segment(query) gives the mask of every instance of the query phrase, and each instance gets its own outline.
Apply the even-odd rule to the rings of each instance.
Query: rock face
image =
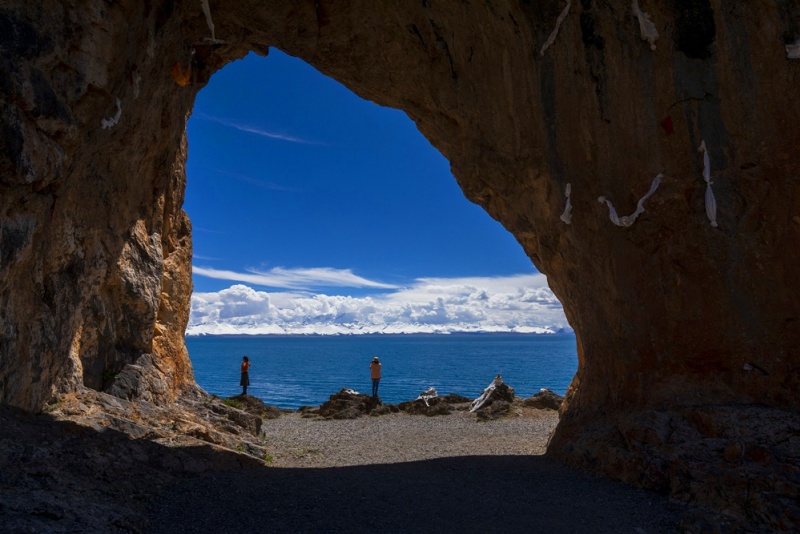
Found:
[[[494,407],[493,412],[506,412],[515,399],[514,389],[504,383],[501,375],[497,375],[491,384],[483,390],[482,394],[470,404],[470,412],[478,412],[487,408]],[[493,406],[497,404],[502,404],[503,406]]]
[[[0,402],[36,410],[54,394],[89,388],[99,390],[111,387],[116,375],[137,375],[122,388],[153,401],[167,402],[194,379],[183,340],[191,291],[191,242],[189,221],[181,209],[185,184],[185,123],[192,96],[178,93],[158,75],[166,58],[162,47],[183,45],[160,40],[179,27],[168,6],[153,7],[147,15],[138,1],[109,6],[103,2],[79,2],[68,8],[60,2],[0,2],[0,78],[0,238]],[[158,55],[147,46],[159,40]]]
[[[549,389],[543,388],[541,391],[530,397],[525,399],[522,401],[523,405],[539,409],[544,409],[559,410],[564,400],[561,396],[556,394]]]
[[[336,393],[330,396],[329,400],[322,404],[315,414],[325,418],[336,419],[355,419],[363,415],[368,415],[374,411],[380,409],[383,405],[380,399],[366,394],[361,394],[349,389],[343,389]]]
[[[216,70],[251,51],[264,54],[272,45],[301,58],[367,99],[404,110],[448,160],[464,193],[512,232],[562,303],[576,334],[579,363],[550,452],[562,460],[645,485],[639,474],[671,450],[670,440],[708,440],[708,434],[674,433],[644,449],[623,438],[622,428],[645,429],[661,416],[694,422],[699,417],[735,422],[729,411],[756,406],[775,414],[796,414],[800,406],[800,266],[800,135],[799,62],[786,52],[800,37],[800,9],[794,0],[755,3],[721,0],[639,2],[653,26],[626,1],[573,0],[557,27],[564,1],[495,0],[482,2],[359,0],[339,3],[286,0],[210,2],[211,28],[198,1],[80,0],[76,3],[0,1],[0,402],[35,411],[54,395],[90,388],[167,403],[194,381],[183,340],[191,291],[191,226],[181,207],[185,184],[185,124],[196,94]],[[725,483],[710,473],[685,490],[702,500],[703,488]],[[680,467],[660,468],[668,483],[678,484]],[[756,425],[741,424],[740,439],[747,441]],[[798,465],[780,461],[780,472],[797,474]],[[624,216],[613,224],[608,205]]]
[[[401,403],[397,405],[398,410],[412,415],[423,415],[428,416],[447,415],[458,410],[468,410],[470,399],[453,393],[443,396],[439,396],[428,399],[427,403],[422,399],[418,399],[411,401]]]

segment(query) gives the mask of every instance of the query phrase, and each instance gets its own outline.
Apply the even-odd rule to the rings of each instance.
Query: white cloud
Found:
[[[277,267],[267,271],[262,271],[251,269],[244,273],[207,267],[193,266],[193,274],[210,278],[241,282],[268,287],[301,290],[309,290],[313,288],[330,287],[370,288],[379,289],[394,289],[398,286],[370,280],[354,274],[351,269],[317,268],[302,268],[288,269]]]
[[[192,308],[187,335],[228,333],[251,334],[285,333],[294,334],[428,333],[475,332],[524,332],[545,333],[570,329],[560,304],[547,286],[544,275],[521,275],[506,277],[441,279],[418,279],[411,287],[399,289],[389,293],[360,297],[294,293],[267,293],[242,285],[211,293],[195,293],[192,297]]]
[[[295,143],[314,145],[323,144],[317,142],[304,139],[280,133],[268,131],[251,125],[223,118],[212,116],[202,113],[198,113],[193,116],[202,120],[218,123],[224,126],[248,133],[251,133],[266,138]]]

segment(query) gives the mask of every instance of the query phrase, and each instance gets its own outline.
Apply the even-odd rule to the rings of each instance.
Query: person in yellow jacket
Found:
[[[370,365],[372,384],[372,396],[377,398],[379,384],[381,377],[381,364],[377,356],[373,358],[373,359]]]

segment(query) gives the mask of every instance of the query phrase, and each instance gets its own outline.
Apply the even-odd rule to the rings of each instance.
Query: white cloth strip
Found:
[[[542,47],[540,51],[540,56],[543,56],[545,51],[552,45],[557,37],[560,27],[564,20],[567,16],[569,12],[571,5],[571,0],[567,0],[565,8],[562,11],[557,19],[556,24],[554,29],[551,33],[549,37]]]
[[[215,28],[212,19],[208,2],[208,0],[201,0],[202,6],[203,11],[209,28],[211,32],[211,40],[216,42],[215,33]]]
[[[103,129],[111,128],[116,125],[119,121],[121,117],[122,110],[121,106],[121,102],[119,98],[116,98],[116,112],[113,117],[105,118],[101,120],[101,124]]]
[[[419,395],[416,400],[423,400],[426,406],[429,406],[429,400],[438,397],[438,393],[434,387],[429,387],[426,391]]]
[[[571,195],[571,183],[568,183],[565,188],[566,204],[564,211],[559,218],[566,224],[571,224],[572,214],[572,206],[570,197]]]
[[[718,224],[716,220],[716,213],[717,209],[715,197],[712,188],[710,159],[704,139],[698,149],[699,152],[703,152],[703,164],[704,162],[703,178],[706,183],[705,200],[705,206],[706,214],[712,227],[717,228]]]
[[[603,196],[598,198],[598,202],[607,204],[609,211],[609,218],[616,226],[628,227],[633,224],[640,214],[644,212],[644,203],[657,189],[663,177],[663,174],[659,174],[654,179],[648,192],[642,197],[638,201],[636,210],[631,215],[627,216],[619,217],[612,203]]]
[[[659,35],[655,26],[650,19],[650,14],[641,11],[637,0],[632,0],[632,9],[634,14],[638,19],[641,39],[647,41],[650,45],[651,50],[656,50],[655,41],[658,39]]]
[[[487,401],[491,396],[494,391],[499,385],[503,384],[503,380],[501,375],[497,375],[490,385],[484,389],[480,397],[472,401],[469,411],[470,413],[474,412],[482,407]]]

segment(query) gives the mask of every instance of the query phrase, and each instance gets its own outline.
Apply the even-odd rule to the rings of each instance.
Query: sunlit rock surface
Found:
[[[54,396],[89,388],[168,403],[194,381],[183,340],[191,291],[191,227],[181,208],[185,183],[185,124],[197,91],[227,62],[274,46],[305,60],[367,99],[404,110],[449,161],[463,192],[511,230],[561,301],[577,336],[579,367],[549,452],[564,461],[640,484],[657,486],[687,500],[728,503],[731,516],[785,528],[787,512],[746,513],[771,501],[782,510],[797,508],[798,456],[797,417],[800,382],[800,195],[799,62],[790,51],[800,36],[798,3],[710,1],[639,2],[653,28],[625,2],[562,1],[422,1],[357,0],[346,2],[209,2],[213,33],[199,1],[0,1],[0,402],[35,411]],[[754,493],[713,490],[747,478],[754,461],[764,466]],[[694,469],[693,457],[727,470]],[[601,196],[618,211],[616,225]],[[708,151],[707,181],[704,175],[703,141]],[[747,455],[756,446],[769,452]]]

